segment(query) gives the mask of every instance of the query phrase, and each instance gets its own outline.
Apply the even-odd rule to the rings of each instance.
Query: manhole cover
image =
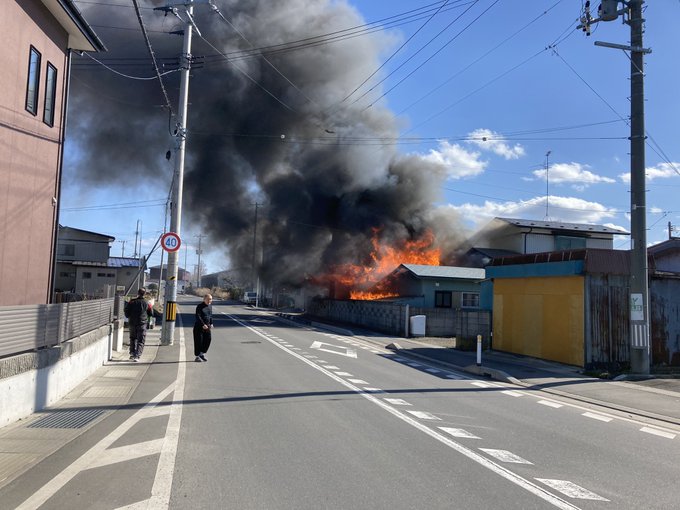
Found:
[[[102,409],[83,409],[85,410],[61,411],[54,411],[27,426],[29,428],[55,428],[76,429],[81,428],[103,414],[106,411]]]

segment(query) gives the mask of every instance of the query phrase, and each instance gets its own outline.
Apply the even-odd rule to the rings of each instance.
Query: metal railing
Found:
[[[12,355],[27,351],[58,345],[70,339],[96,329],[112,322],[114,318],[114,298],[96,300],[46,305],[32,305],[0,307],[0,357]]]

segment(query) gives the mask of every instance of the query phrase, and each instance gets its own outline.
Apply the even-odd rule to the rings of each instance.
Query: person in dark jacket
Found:
[[[203,362],[207,361],[205,354],[209,348],[211,341],[211,329],[213,328],[212,309],[211,305],[212,301],[212,295],[206,294],[202,302],[196,307],[194,328],[193,329],[195,362]]]
[[[137,297],[126,303],[124,311],[127,318],[130,337],[130,360],[138,361],[144,350],[146,331],[150,313],[150,305],[144,298],[146,292],[146,288],[139,288]]]

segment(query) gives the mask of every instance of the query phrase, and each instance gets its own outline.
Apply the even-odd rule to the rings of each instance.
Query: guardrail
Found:
[[[58,345],[70,339],[98,328],[112,322],[114,318],[115,297],[99,300],[43,305],[31,305],[0,307],[0,357],[12,355],[27,351]]]

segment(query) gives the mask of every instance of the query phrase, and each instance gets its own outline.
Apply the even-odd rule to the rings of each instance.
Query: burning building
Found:
[[[447,173],[442,164],[417,154],[398,153],[394,142],[399,133],[399,122],[383,103],[367,105],[352,92],[380,65],[379,53],[391,44],[388,35],[377,33],[341,38],[332,35],[365,22],[349,4],[329,0],[226,0],[220,3],[221,17],[209,9],[195,8],[195,22],[202,35],[195,38],[188,124],[184,203],[189,222],[210,236],[213,245],[222,244],[233,267],[251,267],[257,250],[257,274],[270,285],[300,286],[310,281],[343,296],[367,290],[401,263],[431,264],[450,263],[465,233],[454,212],[436,207]],[[165,101],[157,81],[134,81],[115,74],[83,57],[74,62],[73,161],[81,181],[96,185],[171,179],[163,157],[171,144],[167,113],[157,106]],[[109,30],[104,36],[110,51],[103,62],[125,74],[150,74],[151,61],[141,36],[131,37],[128,30]],[[178,21],[146,9],[143,14],[158,59],[168,71],[176,67],[181,40],[167,33],[177,29]],[[82,7],[95,25],[133,26],[127,9],[86,4]],[[176,104],[178,73],[163,76],[171,104]],[[265,204],[257,221],[254,204]],[[253,231],[259,233],[255,250]]]

